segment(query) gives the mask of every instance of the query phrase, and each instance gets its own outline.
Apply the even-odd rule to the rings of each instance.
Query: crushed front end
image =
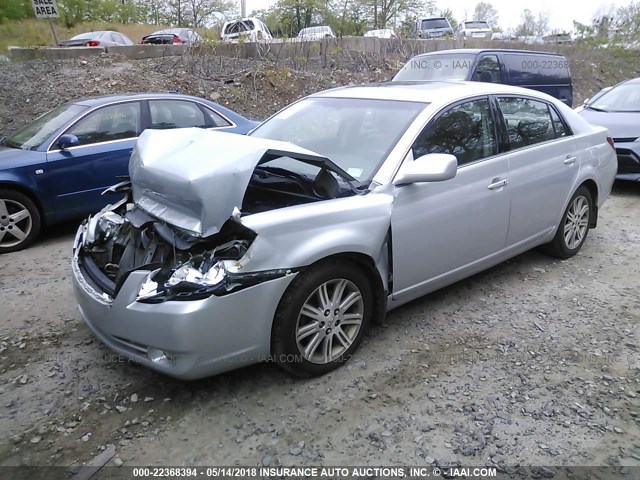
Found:
[[[125,183],[112,188],[110,192],[124,197],[83,222],[74,241],[73,266],[74,289],[81,313],[87,324],[105,344],[122,356],[167,374],[186,379],[203,377],[257,362],[267,357],[270,351],[270,325],[278,302],[296,272],[289,269],[245,273],[243,269],[252,256],[251,246],[256,234],[231,217],[217,233],[205,239],[172,226],[150,215],[132,202],[130,187]]]

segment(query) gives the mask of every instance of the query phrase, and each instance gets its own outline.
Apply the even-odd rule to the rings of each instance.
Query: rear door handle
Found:
[[[576,162],[577,158],[574,156],[572,156],[568,155],[565,159],[563,163],[566,165],[572,165]]]
[[[488,187],[488,189],[494,190],[505,186],[508,184],[508,179],[494,179],[493,183],[491,183]]]

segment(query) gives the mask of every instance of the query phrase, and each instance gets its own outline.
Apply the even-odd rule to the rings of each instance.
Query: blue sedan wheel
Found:
[[[41,222],[39,212],[33,201],[27,196],[19,192],[11,190],[0,190],[0,254],[20,250],[30,245],[36,238],[40,229]]]

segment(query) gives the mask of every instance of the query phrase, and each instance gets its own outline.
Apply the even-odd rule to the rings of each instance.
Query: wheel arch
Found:
[[[582,186],[584,186],[589,192],[591,196],[592,202],[591,211],[592,209],[590,221],[589,228],[595,228],[597,224],[598,214],[598,187],[596,182],[592,179],[585,179],[576,189],[576,190]]]
[[[28,197],[35,205],[38,210],[40,217],[42,225],[44,225],[47,223],[45,214],[44,207],[40,199],[32,190],[25,186],[17,183],[7,182],[0,182],[0,189],[13,190],[22,194]]]
[[[383,322],[386,313],[387,293],[384,287],[383,282],[375,261],[371,256],[360,252],[348,251],[329,255],[317,260],[301,269],[299,274],[303,274],[305,270],[323,263],[336,260],[350,262],[356,266],[371,279],[371,284],[374,292],[374,309],[372,321],[379,324]],[[274,353],[273,324],[278,307],[274,313],[272,321],[270,339],[270,352]],[[278,304],[283,300],[288,290],[291,286],[289,284]]]

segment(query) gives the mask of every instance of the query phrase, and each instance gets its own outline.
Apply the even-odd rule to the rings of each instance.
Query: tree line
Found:
[[[451,9],[439,7],[435,0],[278,0],[272,7],[249,14],[263,19],[274,35],[282,37],[293,37],[303,28],[316,25],[329,25],[339,35],[361,35],[369,29],[393,28],[401,35],[411,35],[412,26],[419,17],[440,16],[447,17],[455,29],[458,20],[485,20],[496,31],[500,31],[498,11],[489,1],[479,1],[472,11],[464,11],[464,18],[456,19]],[[239,18],[239,0],[57,0],[63,23],[68,27],[84,22],[131,23],[142,23],[200,28],[218,25],[226,19]],[[591,43],[608,43],[612,41],[640,41],[640,2],[635,0],[625,6],[600,8],[590,23],[584,24],[574,21],[574,29],[579,40]],[[541,36],[550,33],[562,33],[557,31],[550,31],[548,12],[523,9],[520,22],[511,32],[516,35]],[[0,22],[20,20],[34,16],[30,0],[0,0]]]

